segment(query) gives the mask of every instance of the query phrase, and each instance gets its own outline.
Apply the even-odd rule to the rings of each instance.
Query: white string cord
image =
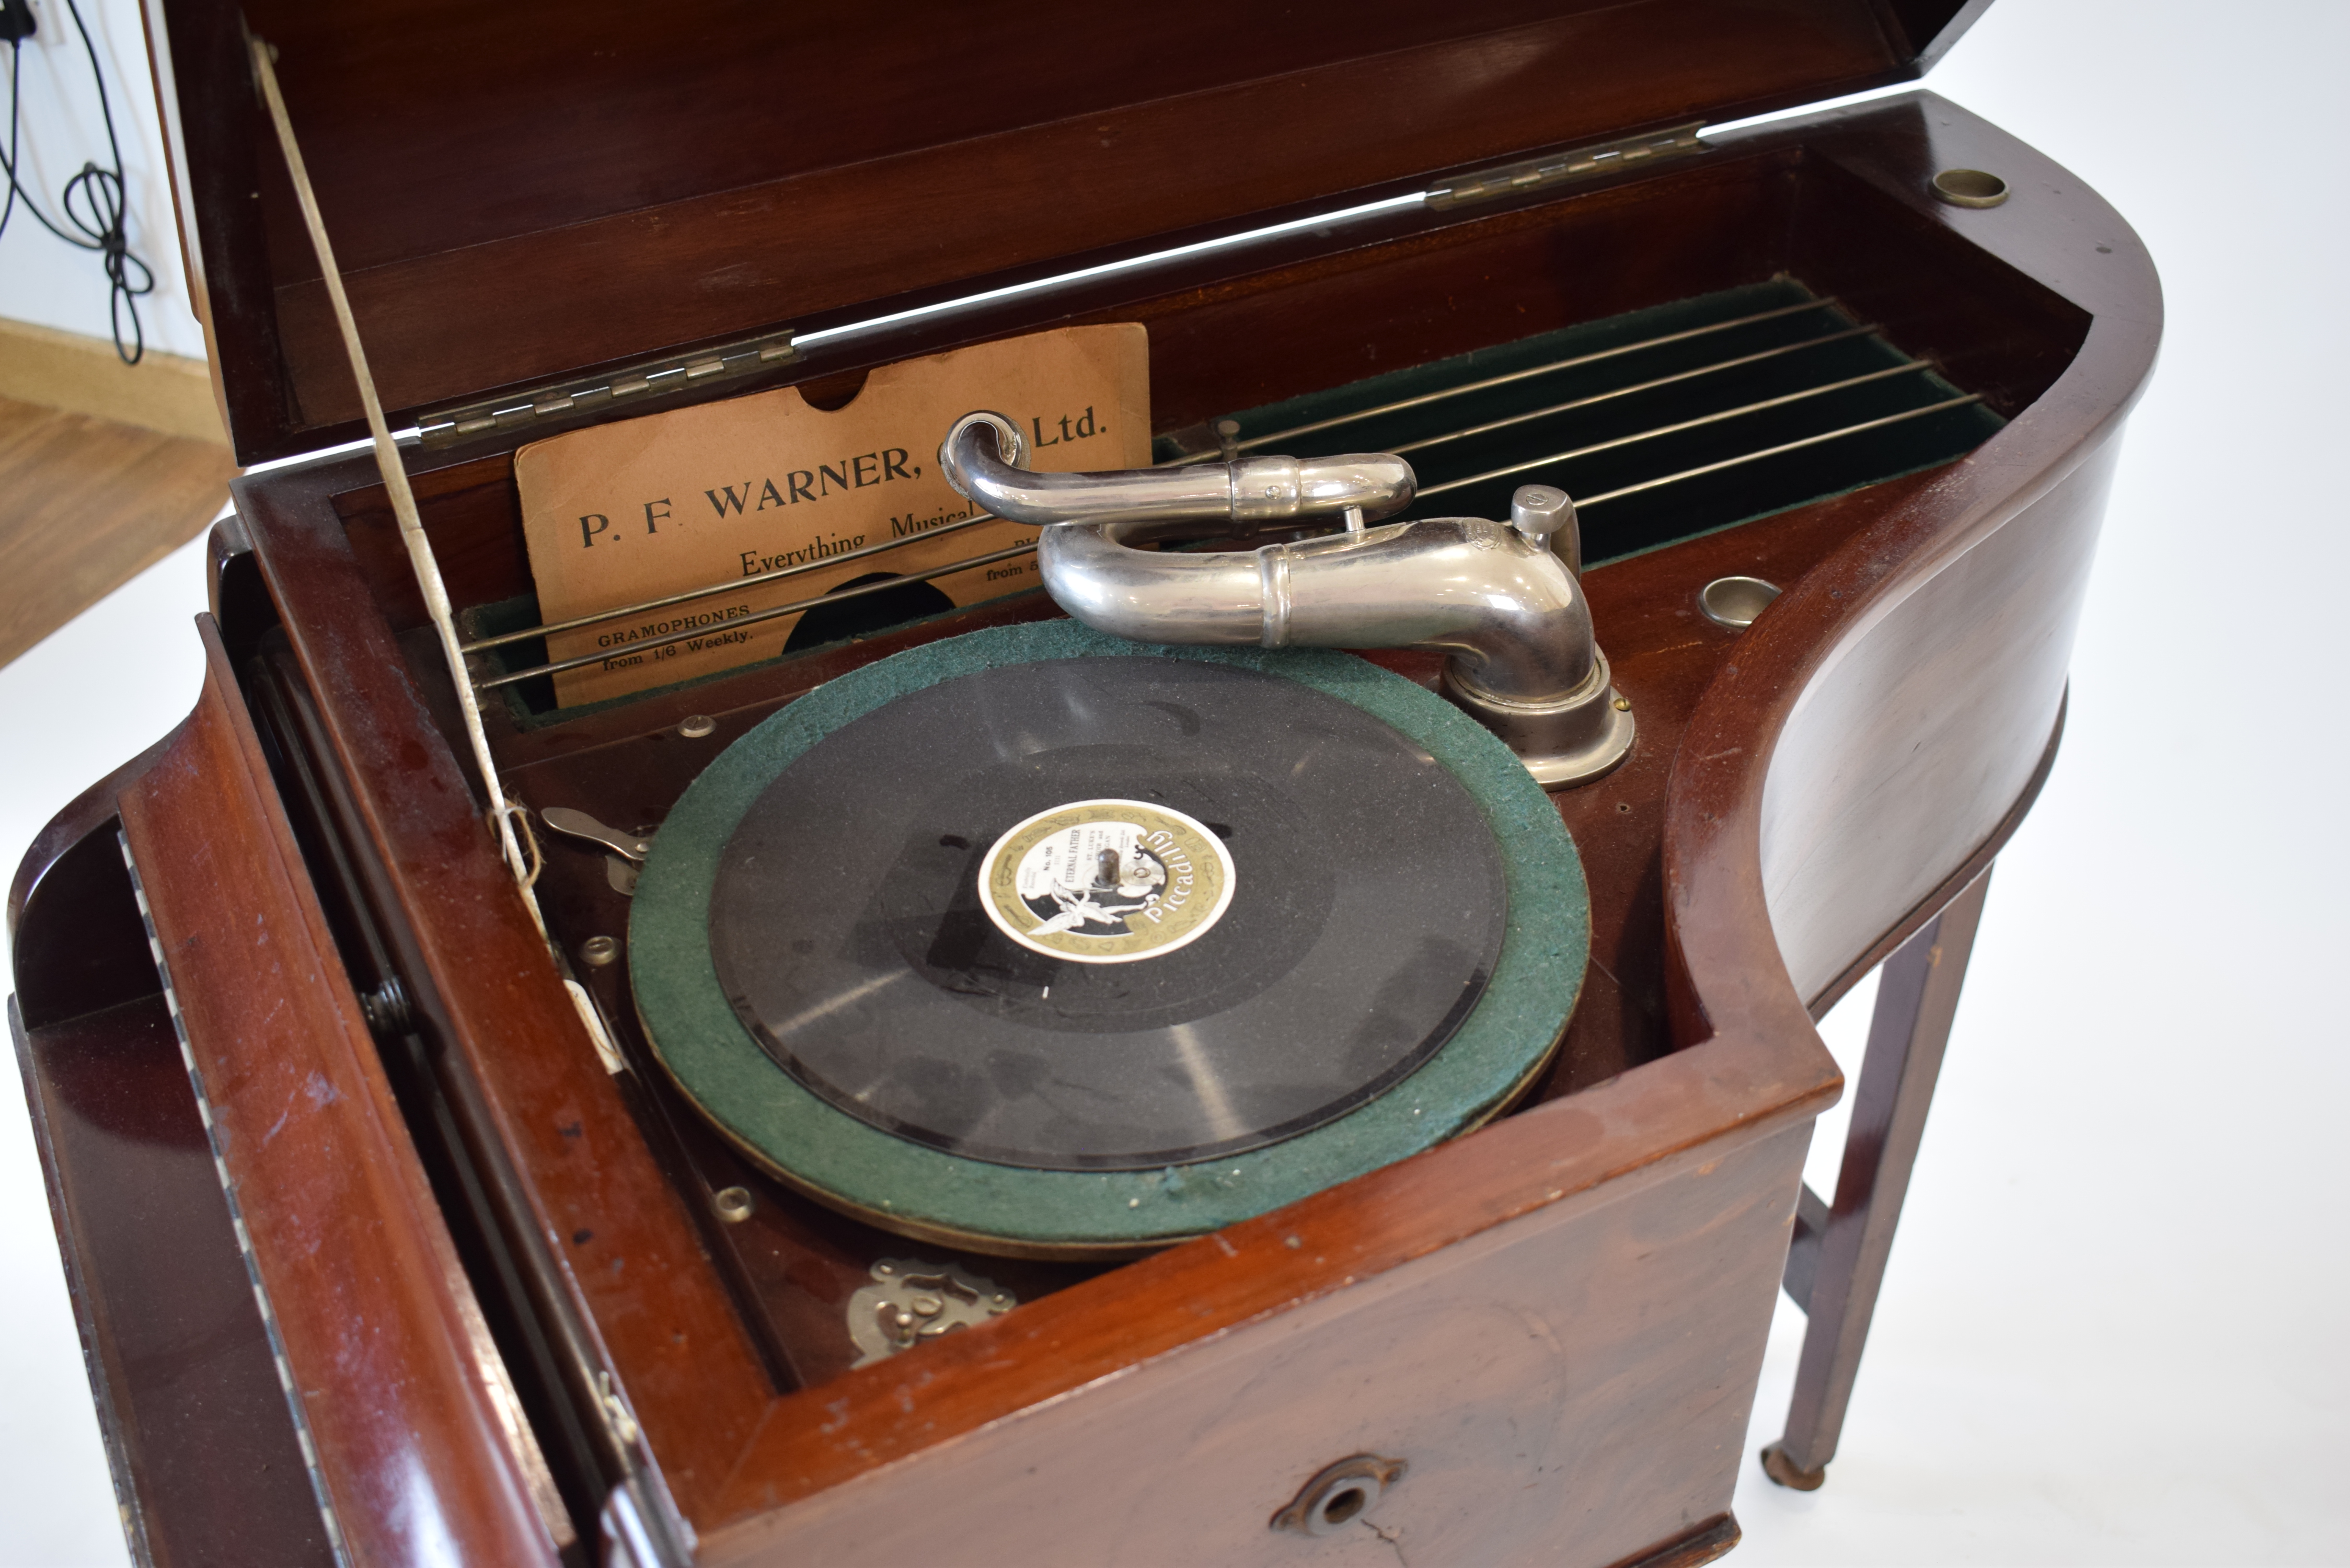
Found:
[[[522,898],[543,938],[547,932],[532,888],[537,870],[536,852],[526,852],[515,831],[514,817],[521,809],[504,794],[482,721],[477,696],[470,680],[443,579],[421,523],[400,454],[389,430],[338,267],[276,78],[271,46],[255,37],[250,47],[257,79],[285,158],[359,391],[377,460],[412,569],[450,669],[474,759],[491,802],[490,821]]]

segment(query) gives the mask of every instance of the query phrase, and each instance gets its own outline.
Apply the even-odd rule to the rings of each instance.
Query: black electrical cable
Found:
[[[135,299],[154,291],[154,279],[147,265],[129,251],[126,234],[122,160],[102,73],[91,37],[75,0],[64,0],[83,43],[98,94],[112,161],[110,170],[89,161],[62,187],[61,213],[79,234],[70,234],[44,213],[17,177],[20,123],[22,40],[11,41],[7,149],[0,162],[8,187],[5,206],[0,208],[0,235],[4,234],[19,199],[43,227],[69,245],[101,254],[110,286],[109,315],[115,348],[123,363],[136,365],[144,356],[143,330]],[[128,316],[130,345],[125,345],[123,326]]]

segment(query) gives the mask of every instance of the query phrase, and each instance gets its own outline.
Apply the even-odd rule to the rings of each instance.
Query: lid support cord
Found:
[[[477,695],[468,675],[445,585],[421,519],[400,452],[389,430],[342,281],[275,75],[272,47],[257,36],[250,41],[256,78],[280,144],[351,367],[373,441],[375,456],[416,579],[448,663],[476,766],[492,804],[489,817],[503,857],[516,880],[518,893],[542,937],[548,935],[531,886],[537,868],[517,837],[514,821],[523,808],[505,795],[484,727]]]

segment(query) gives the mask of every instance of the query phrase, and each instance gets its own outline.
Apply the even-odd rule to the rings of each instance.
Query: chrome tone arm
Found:
[[[1118,524],[1069,524],[1045,530],[1037,549],[1048,592],[1073,616],[1097,629],[1145,642],[1351,648],[1415,646],[1448,651],[1448,675],[1492,696],[1535,702],[1582,684],[1593,665],[1590,615],[1572,579],[1548,550],[1482,519],[1441,517],[1232,553],[1161,553],[1133,549],[1121,542]]]
[[[1401,511],[1413,498],[1415,480],[1408,462],[1388,454],[1360,454],[1306,461],[1273,456],[1164,468],[1087,473],[1041,473],[1027,469],[1027,442],[1016,426],[999,414],[974,411],[951,427],[940,449],[940,467],[954,490],[997,517],[1032,524],[1113,522],[1129,525],[1120,536],[1131,544],[1189,534],[1254,533],[1360,509],[1367,519]]]
[[[1634,735],[1629,706],[1615,694],[1578,581],[1559,553],[1576,549],[1574,507],[1563,492],[1539,485],[1520,490],[1509,528],[1482,518],[1435,518],[1347,531],[1243,552],[1161,552],[1133,545],[1182,533],[1252,534],[1301,515],[1302,506],[1273,517],[1247,517],[1229,496],[1254,465],[1279,462],[1289,472],[1335,477],[1310,493],[1318,512],[1361,505],[1385,515],[1409,501],[1409,468],[1392,456],[1349,457],[1302,463],[1278,458],[1137,473],[1037,476],[1014,466],[1024,455],[1016,428],[998,416],[973,413],[953,426],[940,457],[951,483],[992,512],[1042,524],[1036,549],[1047,592],[1072,616],[1094,628],[1144,642],[1349,648],[1419,647],[1445,651],[1442,692],[1511,744],[1540,782],[1557,788],[1605,774],[1626,755]],[[1192,488],[1181,501],[1154,483],[1179,477]]]

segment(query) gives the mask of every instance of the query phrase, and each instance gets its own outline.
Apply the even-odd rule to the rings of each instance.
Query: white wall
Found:
[[[188,299],[139,0],[78,0],[102,71],[121,147],[129,250],[154,274],[155,290],[137,302],[150,348],[192,358],[204,357],[203,337]],[[111,159],[87,56],[66,0],[33,0],[40,30],[21,47],[20,178],[49,217],[72,233],[60,210],[61,189],[88,161],[110,166]],[[109,337],[109,287],[99,254],[69,247],[31,219],[20,207],[0,236],[0,317],[100,338]]]

